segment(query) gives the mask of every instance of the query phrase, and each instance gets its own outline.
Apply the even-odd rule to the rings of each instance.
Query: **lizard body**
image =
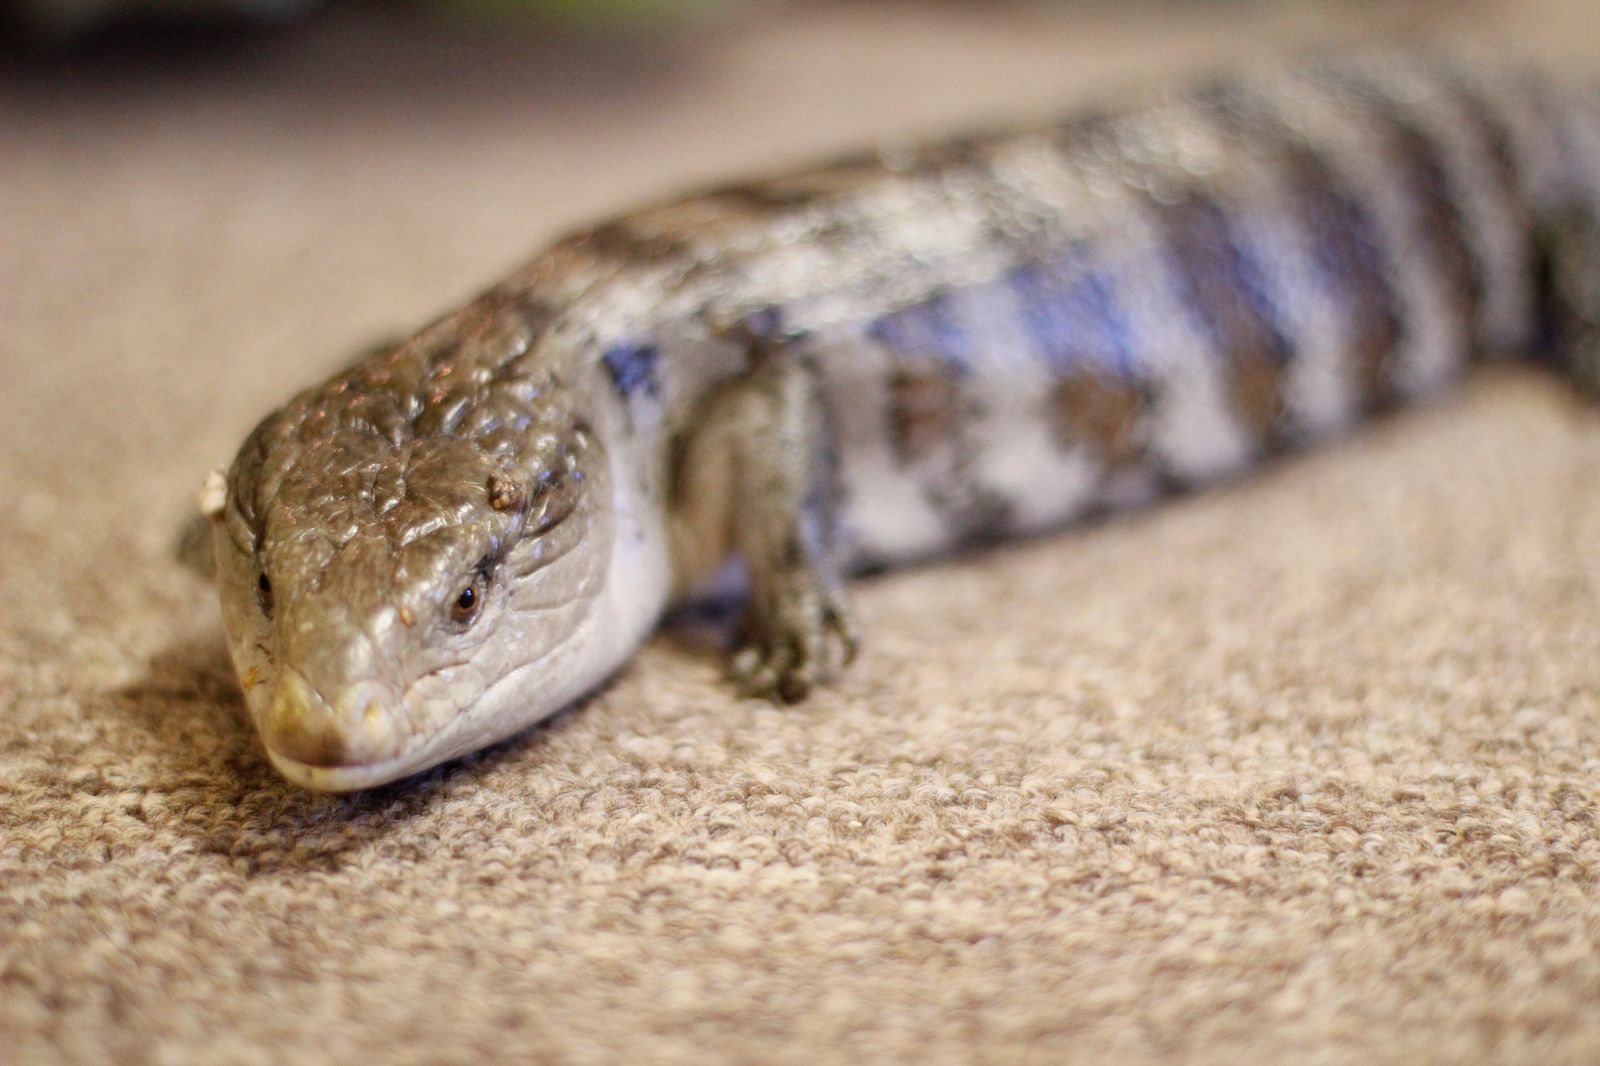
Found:
[[[617,670],[670,607],[741,563],[748,600],[732,671],[746,692],[798,700],[857,646],[842,580],[847,574],[1062,526],[1083,515],[1227,477],[1264,457],[1342,432],[1376,409],[1438,393],[1481,351],[1549,352],[1591,388],[1600,377],[1600,96],[1521,75],[1485,76],[1439,62],[1372,59],[1220,81],[1142,109],[863,155],[828,166],[656,205],[567,238],[471,304],[291,400],[246,440],[211,508],[230,647],[253,717],[275,766],[303,786],[340,791],[390,781],[500,739],[553,713]]]

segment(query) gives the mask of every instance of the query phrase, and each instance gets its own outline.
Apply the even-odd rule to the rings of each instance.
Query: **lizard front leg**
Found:
[[[761,351],[748,371],[716,388],[702,403],[692,426],[679,441],[672,479],[673,542],[680,587],[692,587],[713,573],[732,554],[743,560],[749,592],[729,670],[742,693],[796,702],[816,684],[855,656],[859,636],[843,584],[837,538],[834,441],[811,364],[789,352]]]

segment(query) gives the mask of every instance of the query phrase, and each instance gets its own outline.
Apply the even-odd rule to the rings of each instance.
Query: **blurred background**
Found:
[[[1090,102],[1116,102],[1231,65],[1355,47],[1422,44],[1595,70],[1600,52],[1600,21],[1593,0],[1028,0],[333,0],[3,0],[7,30],[0,56],[0,183],[0,447],[63,464],[63,485],[91,470],[111,495],[183,512],[201,472],[223,461],[262,411],[362,346],[413,328],[491,283],[563,231],[684,188],[771,171],[872,143],[1057,115]],[[167,538],[169,525],[153,521],[131,535]]]

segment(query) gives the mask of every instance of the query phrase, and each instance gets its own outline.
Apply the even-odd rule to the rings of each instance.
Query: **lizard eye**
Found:
[[[460,588],[451,604],[450,613],[452,620],[459,625],[469,625],[478,615],[481,610],[484,597],[484,577],[480,572],[467,584]]]
[[[258,601],[263,613],[270,617],[273,606],[273,590],[271,582],[267,575],[263,572],[258,575],[257,585]]]

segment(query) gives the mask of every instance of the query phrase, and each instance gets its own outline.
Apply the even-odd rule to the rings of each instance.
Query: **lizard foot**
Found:
[[[796,570],[775,583],[770,593],[750,605],[741,623],[737,649],[730,662],[730,674],[742,695],[794,702],[804,699],[815,685],[854,659],[859,645],[859,631],[845,592],[810,570]]]

